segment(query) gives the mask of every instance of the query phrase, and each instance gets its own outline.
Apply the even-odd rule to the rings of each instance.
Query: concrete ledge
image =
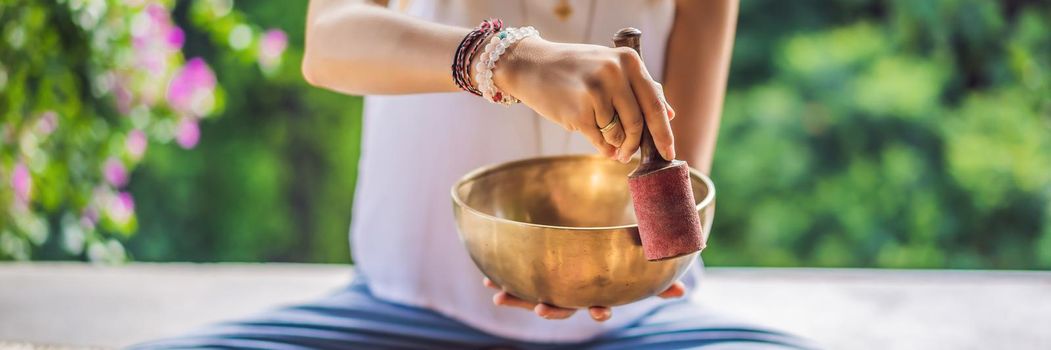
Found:
[[[831,349],[1051,349],[1051,272],[928,271],[912,270],[709,268],[702,286],[702,300],[714,309],[811,338]],[[31,348],[35,345],[116,347],[180,332],[211,322],[246,316],[278,305],[310,300],[350,282],[351,270],[348,266],[277,264],[136,264],[118,267],[100,267],[69,263],[0,264],[0,347]]]

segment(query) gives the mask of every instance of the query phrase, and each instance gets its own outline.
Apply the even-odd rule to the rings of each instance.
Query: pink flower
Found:
[[[103,175],[106,181],[116,188],[120,188],[127,184],[128,178],[127,170],[121,161],[115,158],[110,158],[104,163],[103,170]]]
[[[214,73],[202,58],[193,58],[182,67],[171,80],[168,88],[167,101],[172,108],[185,115],[200,117],[210,112],[214,104],[214,91],[216,84],[216,78]]]
[[[141,66],[146,71],[142,73],[148,74],[147,79],[151,79],[166,72],[169,68],[169,58],[167,54],[160,50],[151,48],[149,49],[136,50]]]
[[[88,230],[94,229],[99,217],[98,211],[93,207],[89,207],[84,210],[81,217],[80,222],[81,225]]]
[[[19,203],[25,204],[29,201],[32,188],[32,181],[30,173],[24,163],[20,162],[15,164],[11,176],[11,187],[14,191],[16,202]]]
[[[167,35],[167,43],[170,49],[175,50],[180,50],[185,40],[185,35],[183,31],[180,27],[172,25],[169,29]]]
[[[171,56],[177,52],[183,45],[185,38],[184,32],[172,22],[167,8],[157,3],[151,3],[145,7],[144,12],[133,18],[131,27],[133,39],[132,43],[137,64],[139,68],[145,70],[147,74],[157,75],[166,73]]]
[[[199,140],[200,134],[199,126],[197,120],[193,118],[184,118],[179,124],[176,129],[176,135],[175,137],[178,144],[185,149],[191,149],[195,147]]]
[[[135,208],[134,200],[131,194],[127,192],[121,192],[107,200],[107,213],[112,220],[119,224],[126,224],[134,214]]]
[[[141,159],[147,148],[148,142],[146,135],[142,130],[134,129],[128,135],[125,144],[126,151],[136,160]]]
[[[132,97],[130,92],[126,88],[120,87],[115,90],[115,95],[118,112],[123,115],[127,115],[131,109]]]
[[[36,125],[38,131],[41,136],[45,136],[49,135],[57,128],[58,122],[57,114],[53,111],[45,111],[41,116]]]
[[[287,34],[283,31],[279,29],[270,29],[263,34],[260,45],[259,54],[260,63],[265,66],[271,67],[280,62],[281,56],[286,49],[288,44]]]
[[[134,211],[135,206],[134,202],[133,197],[130,193],[126,192],[119,192],[118,197],[120,203],[123,207]]]
[[[156,3],[152,3],[147,6],[146,11],[154,21],[163,22],[169,21],[170,19],[168,11],[165,7]]]

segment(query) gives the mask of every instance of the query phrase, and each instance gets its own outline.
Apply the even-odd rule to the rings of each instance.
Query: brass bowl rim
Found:
[[[473,181],[487,174],[503,168],[526,165],[533,163],[573,159],[592,159],[608,161],[613,161],[599,155],[589,154],[543,156],[487,165],[478,168],[469,172],[453,185],[451,189],[451,196],[457,206],[474,214],[494,221],[509,224],[540,228],[581,231],[603,231],[636,228],[637,224],[610,226],[579,227],[569,226],[548,225],[516,221],[498,217],[482,212],[467,205],[460,197],[457,190],[468,181]],[[695,206],[698,211],[710,205],[715,196],[715,188],[713,183],[707,176],[693,168],[687,166],[690,174],[700,179],[704,183],[708,190],[705,198]]]

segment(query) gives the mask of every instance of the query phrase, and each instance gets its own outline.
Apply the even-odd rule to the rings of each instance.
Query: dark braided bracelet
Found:
[[[454,81],[459,88],[472,93],[481,97],[481,92],[471,84],[470,79],[469,65],[471,60],[477,52],[478,49],[491,34],[499,31],[503,25],[502,21],[498,19],[490,19],[484,21],[477,27],[466,35],[457,48],[452,64],[452,73]]]
[[[454,81],[456,82],[457,86],[464,90],[472,93],[481,96],[481,92],[474,87],[470,82],[469,69],[470,60],[473,56],[473,52],[469,53],[467,52],[475,50],[485,37],[496,28],[502,28],[502,22],[498,20],[486,20],[465,36],[458,47],[455,55],[452,68]]]
[[[472,93],[481,96],[481,92],[477,87],[471,76],[471,63],[479,53],[481,53],[486,45],[490,40],[490,38],[498,33],[502,28],[502,24],[490,29],[486,34],[481,36],[475,45],[472,45],[463,63],[465,68],[462,72],[464,79],[468,82],[467,85],[470,89]]]
[[[463,68],[461,62],[465,53],[465,49],[470,43],[473,38],[477,36],[480,32],[477,28],[467,34],[460,42],[455,52],[451,68],[454,81],[459,88],[466,89],[463,83],[460,72]]]

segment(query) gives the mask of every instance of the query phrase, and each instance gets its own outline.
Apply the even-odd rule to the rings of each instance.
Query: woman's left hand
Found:
[[[570,318],[577,310],[523,300],[508,293],[488,278],[483,278],[483,284],[488,287],[498,291],[493,298],[493,304],[500,306],[515,307],[533,311],[538,317],[554,320]],[[598,322],[602,322],[607,320],[612,317],[612,311],[610,307],[602,306],[592,306],[588,308],[591,318]],[[676,281],[667,290],[657,295],[662,298],[675,298],[682,297],[685,293],[685,286],[682,282]]]

